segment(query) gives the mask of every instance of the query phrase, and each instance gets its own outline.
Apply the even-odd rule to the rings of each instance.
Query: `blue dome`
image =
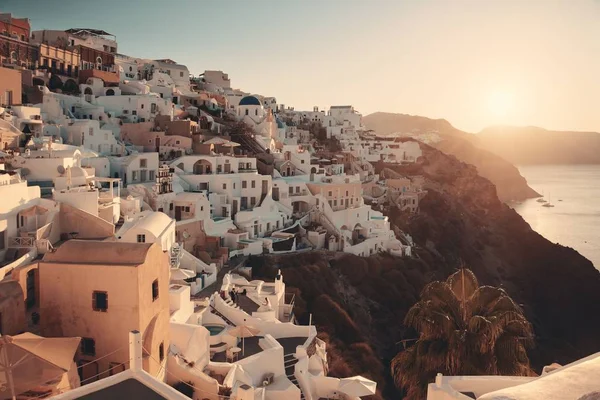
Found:
[[[246,96],[241,99],[239,103],[240,106],[247,106],[252,105],[261,106],[261,104],[259,100],[254,96]]]

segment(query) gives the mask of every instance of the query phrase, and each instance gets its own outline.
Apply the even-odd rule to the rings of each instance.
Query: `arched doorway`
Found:
[[[195,162],[193,168],[194,174],[210,174],[212,169],[212,164],[208,161],[204,159],[202,159]]]
[[[63,89],[63,83],[61,79],[56,75],[52,75],[50,79],[49,78],[49,82],[48,86],[50,90],[56,90]]]
[[[114,96],[115,94],[114,90],[112,89],[108,89],[106,92],[106,96]]]
[[[63,91],[64,93],[73,94],[79,94],[80,90],[78,85],[73,79],[69,79],[64,83],[63,87]]]
[[[90,87],[86,87],[84,91],[84,94],[87,95],[93,95],[93,92],[91,88]]]

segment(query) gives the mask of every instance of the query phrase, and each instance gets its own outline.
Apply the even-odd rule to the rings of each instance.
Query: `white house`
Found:
[[[121,157],[109,157],[111,173],[111,177],[122,179],[124,188],[129,184],[140,183],[145,183],[154,184],[155,182],[159,165],[158,153],[139,153]]]
[[[100,128],[100,122],[96,120],[82,119],[84,120],[72,120],[68,125],[64,126],[66,131],[65,135],[66,142],[73,145],[83,147],[91,150],[100,155],[109,155],[122,154],[124,147],[115,137],[112,131]]]
[[[159,243],[164,251],[170,251],[175,241],[175,221],[165,214],[161,212],[143,211],[132,218],[124,222],[120,229],[115,233],[117,240],[132,243]]]

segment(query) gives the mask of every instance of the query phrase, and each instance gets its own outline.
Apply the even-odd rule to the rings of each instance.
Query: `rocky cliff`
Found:
[[[364,122],[367,127],[382,135],[389,135],[397,133],[404,134],[423,134],[429,132],[436,132],[440,140],[430,142],[431,145],[448,154],[454,155],[460,160],[476,166],[481,175],[496,185],[498,196],[502,201],[521,200],[539,196],[539,194],[529,187],[526,181],[520,174],[517,168],[503,158],[485,148],[480,144],[477,136],[457,129],[447,121],[442,119],[435,120],[424,117],[401,114],[383,113],[379,112],[363,117]]]
[[[402,323],[405,313],[417,301],[420,291],[427,282],[446,278],[463,261],[475,272],[481,283],[502,286],[517,301],[522,304],[527,317],[534,325],[537,345],[528,351],[534,369],[539,373],[544,365],[554,362],[566,363],[600,350],[600,274],[589,261],[572,249],[551,243],[538,234],[515,212],[499,200],[494,184],[478,175],[476,168],[423,144],[424,156],[419,164],[393,168],[396,172],[408,175],[419,174],[425,177],[428,194],[420,203],[420,212],[417,216],[387,209],[392,223],[412,235],[417,245],[414,258],[396,258],[384,254],[365,258],[349,255],[318,252],[251,258],[254,276],[274,276],[276,269],[281,268],[288,289],[296,293],[296,314],[300,321],[306,324],[311,313],[323,339],[328,342],[331,374],[335,376],[362,374],[376,380],[380,391],[377,398],[396,399],[402,397],[390,381],[389,361],[402,347],[405,339],[414,338],[414,333],[406,329]]]

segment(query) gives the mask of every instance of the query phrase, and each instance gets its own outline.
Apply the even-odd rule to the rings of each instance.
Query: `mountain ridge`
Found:
[[[514,164],[524,165],[547,164],[564,164],[568,165],[587,164],[600,164],[600,133],[591,131],[575,131],[551,130],[534,126],[515,126],[499,125],[485,128],[476,135],[481,147],[495,153]]]
[[[517,168],[502,157],[481,146],[477,135],[465,132],[454,127],[451,123],[444,119],[438,119],[434,120],[423,116],[378,112],[362,117],[366,127],[381,135],[400,134],[425,134],[433,132],[438,136],[430,140],[428,144],[444,152],[455,156],[460,160],[475,166],[481,175],[496,185],[498,197],[503,201],[522,200],[529,198],[539,197],[540,195],[527,185],[526,180],[520,174]]]

